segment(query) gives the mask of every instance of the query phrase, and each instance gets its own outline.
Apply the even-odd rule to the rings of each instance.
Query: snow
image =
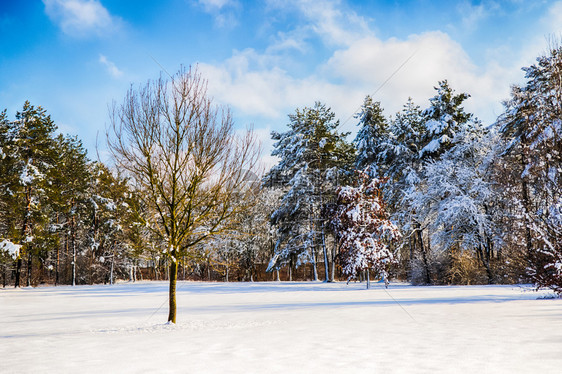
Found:
[[[19,250],[20,252],[21,245],[14,244],[14,243],[8,240],[3,240],[1,241],[0,242],[0,250],[4,250],[8,252],[8,253],[11,257],[16,258],[19,256]]]
[[[434,139],[428,144],[420,151],[419,156],[421,157],[426,153],[432,153],[436,151],[439,147],[441,143],[440,139]]]
[[[166,324],[168,283],[164,282],[138,282],[106,286],[50,287],[0,290],[0,372],[5,373],[111,373],[436,373],[558,373],[562,364],[562,299],[549,299],[547,292],[533,292],[530,287],[504,286],[415,287],[392,283],[387,291],[380,284],[367,291],[361,283],[258,283],[210,283],[178,282],[178,325]]]

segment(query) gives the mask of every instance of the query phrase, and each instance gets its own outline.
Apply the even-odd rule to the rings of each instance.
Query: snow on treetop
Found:
[[[432,153],[436,151],[439,147],[441,143],[441,139],[437,138],[435,139],[434,139],[421,150],[419,156],[420,154],[420,157],[424,155],[424,153]]]
[[[15,258],[19,255],[19,250],[20,252],[21,245],[14,244],[14,243],[6,239],[0,242],[0,250],[2,250],[7,251],[9,255]]]

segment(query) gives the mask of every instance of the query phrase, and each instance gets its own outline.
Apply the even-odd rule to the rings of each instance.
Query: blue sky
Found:
[[[297,107],[310,106],[316,101],[322,101],[332,108],[343,123],[342,129],[353,131],[356,126],[352,116],[367,94],[372,94],[411,55],[409,62],[375,95],[389,115],[398,111],[410,95],[423,109],[439,80],[448,79],[456,90],[471,93],[466,108],[490,124],[502,110],[501,101],[509,96],[510,85],[524,80],[521,67],[530,65],[545,50],[549,36],[560,36],[562,31],[562,1],[427,1],[265,0],[261,1],[221,0],[0,0],[0,109],[6,109],[12,119],[26,100],[45,108],[63,132],[79,136],[94,158],[97,133],[102,159],[105,146],[104,132],[108,119],[108,106],[113,100],[120,101],[131,84],[140,84],[157,77],[162,69],[174,74],[181,66],[197,65],[209,82],[209,92],[219,104],[230,105],[239,128],[252,124],[267,153],[270,149],[269,131],[284,129],[288,115]]]

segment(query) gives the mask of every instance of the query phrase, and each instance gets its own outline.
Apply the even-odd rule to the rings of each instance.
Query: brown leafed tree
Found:
[[[141,202],[138,217],[166,247],[164,251],[170,260],[169,311],[168,322],[176,323],[176,288],[178,260],[197,245],[214,235],[228,230],[234,217],[244,211],[252,190],[244,187],[251,171],[256,166],[259,150],[251,130],[237,136],[229,110],[215,106],[207,94],[207,83],[196,68],[182,69],[173,76],[149,82],[143,87],[130,89],[121,105],[114,104],[110,114],[111,120],[107,135],[108,143],[117,167],[127,172]]]

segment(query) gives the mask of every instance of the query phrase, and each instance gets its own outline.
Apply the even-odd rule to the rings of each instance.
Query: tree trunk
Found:
[[[31,286],[32,266],[32,253],[31,248],[28,247],[28,251],[27,270],[27,274],[26,279],[27,277],[26,286],[29,287]]]
[[[56,251],[56,255],[55,274],[55,286],[57,286],[59,282],[59,271],[60,253],[60,249],[58,245],[57,244]]]
[[[175,253],[176,252],[172,251],[172,258],[169,275],[169,311],[168,322],[176,323],[176,312],[177,307],[176,298],[177,271],[177,262],[175,258]]]
[[[313,245],[311,248],[312,259],[313,275],[313,280],[316,281],[318,280],[317,261],[316,260],[316,251]]]
[[[370,289],[370,273],[368,267],[365,272],[366,282],[366,289]]]
[[[327,250],[325,240],[324,224],[322,221],[321,226],[321,230],[322,246],[324,258],[325,278],[325,282],[329,282],[330,281],[329,276],[329,270],[328,265],[329,267]]]
[[[292,258],[289,261],[289,281],[292,281],[292,266],[293,268],[292,263],[293,263]]]
[[[415,222],[415,227],[417,234],[418,241],[420,245],[420,251],[422,255],[422,259],[424,266],[426,282],[427,284],[431,284],[431,275],[426,251],[424,247],[423,237],[422,235],[422,231],[419,223]]]
[[[532,254],[532,240],[529,220],[530,214],[530,202],[527,183],[524,178],[522,181],[522,195],[524,211],[525,236],[526,246],[528,261],[531,262]]]
[[[309,233],[313,233],[312,238],[311,246],[310,247],[312,259],[313,273],[313,280],[316,281],[318,280],[317,262],[316,253],[315,243],[314,232],[313,215],[311,212],[309,215]]]
[[[488,284],[493,284],[494,282],[494,277],[491,269],[490,262],[490,250],[487,245],[484,247],[484,251],[482,251],[481,246],[480,244],[478,251],[479,251],[481,261],[486,271],[488,278]]]
[[[337,235],[334,239],[334,248],[333,248],[331,253],[332,257],[331,262],[332,265],[331,270],[331,281],[334,282],[335,282],[335,273],[337,250]]]
[[[20,286],[21,271],[22,263],[21,254],[20,254],[17,259],[16,264],[15,284],[15,288],[21,287]]]
[[[72,253],[72,286],[76,286],[76,250],[75,229],[75,219],[73,215],[71,222],[71,229]]]
[[[114,283],[114,279],[113,281],[114,275],[114,255],[115,257],[114,251],[111,256],[110,274],[110,285],[113,285]]]
[[[29,229],[29,218],[31,207],[31,186],[28,186],[26,190],[26,206],[23,218],[23,222],[21,231],[22,237],[22,248],[26,241],[27,234]],[[20,287],[21,275],[21,270],[23,263],[21,250],[17,258],[16,271],[15,288]]]

